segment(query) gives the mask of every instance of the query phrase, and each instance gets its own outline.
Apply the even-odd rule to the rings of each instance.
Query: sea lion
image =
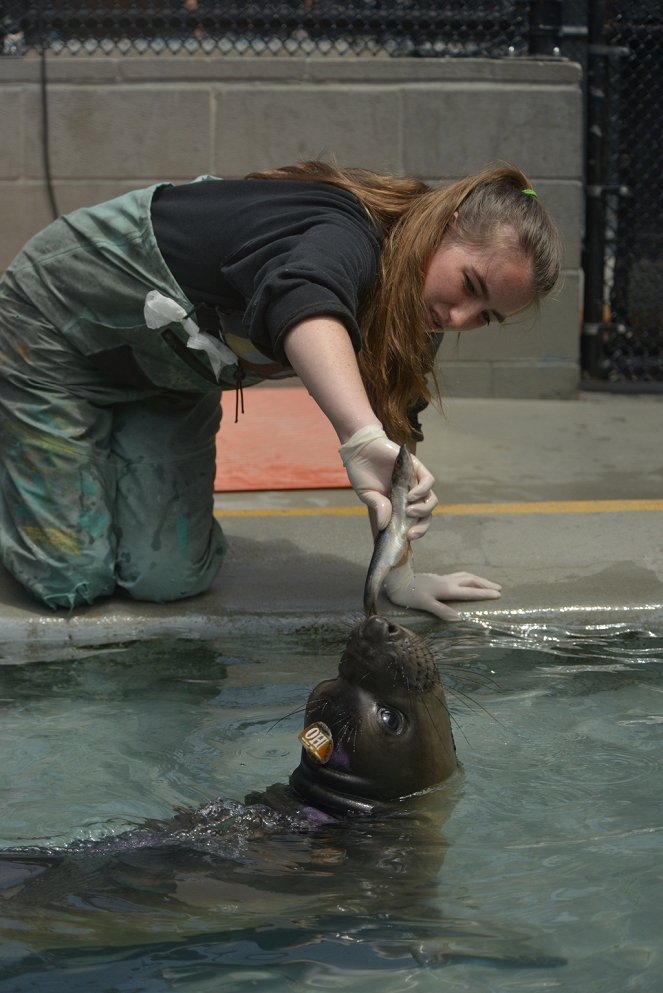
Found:
[[[220,798],[193,810],[181,811],[167,821],[149,821],[139,828],[96,841],[74,841],[62,849],[25,849],[1,852],[0,861],[0,892],[20,886],[23,866],[26,882],[41,874],[49,865],[73,858],[81,866],[87,857],[151,849],[213,849],[224,855],[244,850],[249,840],[280,832],[310,833],[323,826],[341,825],[347,820],[406,811],[404,801],[448,779],[458,767],[445,696],[432,653],[426,643],[414,633],[377,615],[359,622],[351,631],[339,663],[338,675],[314,687],[306,706],[300,761],[286,784],[276,784],[246,797],[244,803]]]
[[[238,815],[256,831],[262,820],[270,832],[278,825],[289,830],[303,830],[351,816],[385,814],[408,798],[447,780],[458,766],[446,700],[432,651],[415,633],[380,616],[371,616],[353,627],[339,662],[338,675],[315,686],[306,705],[300,762],[286,784],[278,784],[247,796],[243,804],[219,798],[193,811],[182,811],[166,822],[150,821],[140,828],[98,841],[71,842],[64,851],[76,854],[110,852],[194,841],[204,833],[209,842],[217,820],[223,837],[227,839],[227,820]]]
[[[302,758],[289,783],[298,795],[327,811],[340,815],[386,813],[390,804],[446,781],[457,770],[458,764],[445,696],[433,655],[426,642],[407,629],[374,614],[353,629],[341,658],[337,678],[320,683],[312,692],[307,703]],[[319,739],[327,740],[326,753],[321,755],[311,740],[317,729]]]
[[[186,944],[193,945],[192,962],[200,961],[201,948],[213,959],[215,971],[262,968],[285,979],[305,981],[311,962],[337,968],[380,969],[478,958],[485,963],[549,964],[515,936],[471,922],[445,921],[439,908],[438,882],[447,846],[439,828],[453,807],[453,792],[431,788],[453,777],[457,762],[445,699],[432,654],[419,637],[382,617],[372,616],[353,628],[339,664],[339,675],[315,686],[307,705],[301,758],[288,782],[248,796],[244,803],[222,799],[105,840],[73,842],[63,849],[21,849],[0,855],[0,895],[4,938],[23,950],[17,967],[33,976],[60,967],[67,972],[84,950],[90,966],[98,953],[104,963],[113,949],[131,949],[133,979],[143,959],[148,978],[161,959],[169,970],[171,949],[177,961],[186,961]]]

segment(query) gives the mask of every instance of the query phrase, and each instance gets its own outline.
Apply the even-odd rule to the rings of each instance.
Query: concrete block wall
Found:
[[[60,213],[160,180],[185,181],[205,172],[229,177],[307,157],[334,157],[341,163],[415,175],[437,184],[498,161],[516,162],[527,173],[562,228],[566,249],[564,281],[540,314],[512,326],[447,337],[440,354],[440,376],[444,394],[457,396],[566,397],[575,395],[579,382],[580,260],[582,217],[582,107],[580,67],[560,61],[463,59],[337,59],[224,57],[219,56],[133,57],[51,57],[47,61],[50,164]],[[43,134],[39,60],[28,57],[0,59],[0,269],[4,268],[29,237],[52,219],[44,182]]]

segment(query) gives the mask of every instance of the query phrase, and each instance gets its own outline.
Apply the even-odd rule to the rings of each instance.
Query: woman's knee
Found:
[[[113,564],[108,556],[96,561],[61,558],[54,560],[4,544],[2,548],[2,561],[9,572],[36,600],[53,610],[73,608],[92,604],[98,598],[111,595],[116,587]]]
[[[120,552],[117,568],[117,584],[125,594],[136,600],[152,602],[170,602],[194,596],[206,591],[211,585],[218,572],[227,549],[227,543],[219,524],[214,521],[207,542],[201,553],[188,554],[179,548],[179,555],[168,542],[168,548],[155,549],[153,545],[143,551],[134,547],[131,551]]]
[[[54,583],[49,592],[45,590],[33,591],[44,604],[54,610],[61,608],[70,610],[80,606],[92,605],[98,598],[112,595],[114,588],[114,582],[111,577],[104,577],[104,581],[100,582],[98,577],[93,577],[89,579],[82,579],[75,583],[63,584],[57,590]]]

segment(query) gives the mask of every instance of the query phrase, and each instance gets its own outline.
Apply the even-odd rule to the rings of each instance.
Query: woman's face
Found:
[[[485,247],[462,245],[446,235],[432,257],[424,280],[423,297],[431,330],[465,331],[482,327],[494,322],[502,323],[505,319],[526,307],[533,299],[533,273],[531,261],[502,243]]]

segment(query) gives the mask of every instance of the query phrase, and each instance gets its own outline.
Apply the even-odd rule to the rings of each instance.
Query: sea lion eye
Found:
[[[404,716],[397,710],[384,707],[380,707],[377,712],[378,720],[383,728],[387,731],[393,734],[400,734],[404,728],[405,724]]]

